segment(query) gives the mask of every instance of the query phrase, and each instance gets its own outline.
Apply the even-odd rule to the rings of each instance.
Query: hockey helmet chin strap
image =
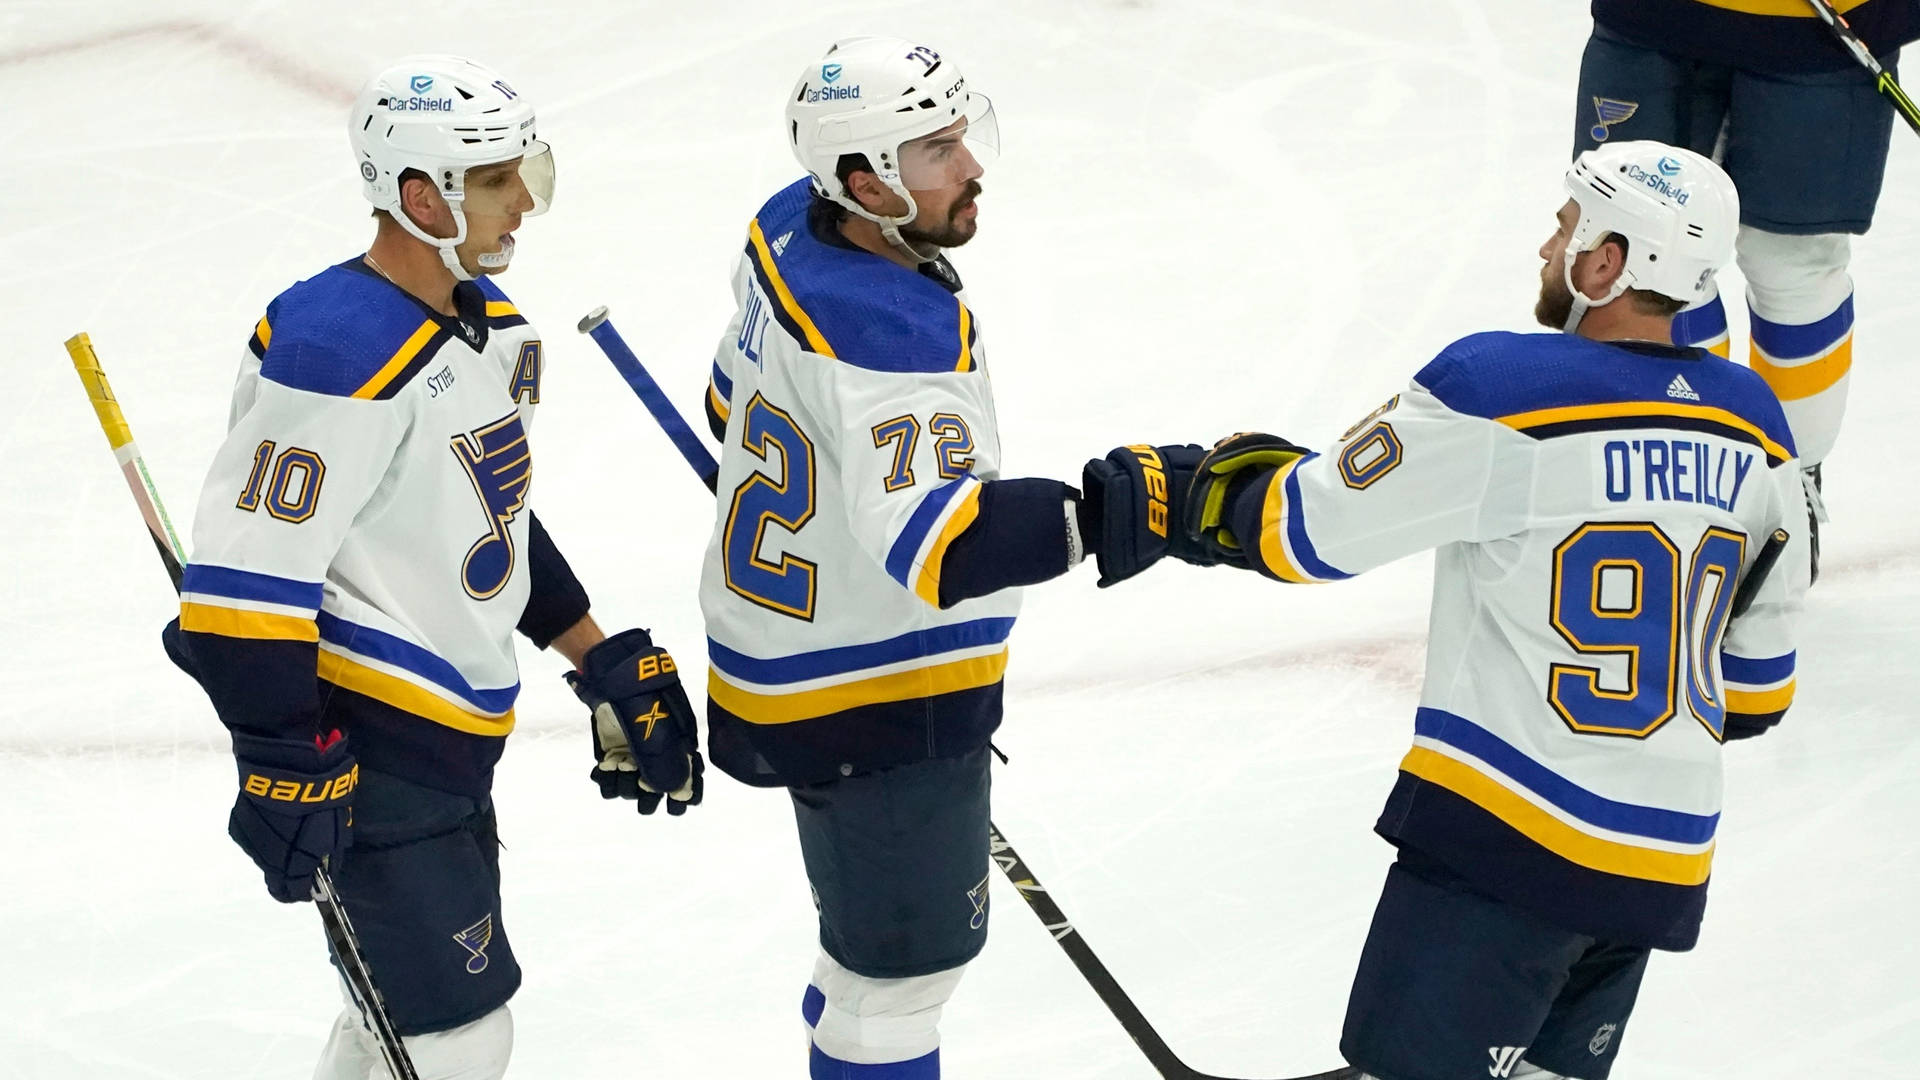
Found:
[[[436,248],[444,265],[457,280],[464,282],[474,280],[474,275],[468,272],[461,262],[456,248],[467,239],[468,225],[463,206],[464,199],[447,199],[447,205],[456,223],[456,233],[452,238],[436,237],[423,230],[402,207],[397,216],[399,222],[410,235]],[[476,256],[476,261],[483,269],[498,270],[507,267],[513,257],[515,242],[511,237],[503,238],[501,250]]]
[[[1569,312],[1562,329],[1564,333],[1573,334],[1589,309],[1607,305],[1620,297],[1632,284],[1631,276],[1624,268],[1604,297],[1597,300],[1590,299],[1574,285],[1573,274],[1575,261],[1581,252],[1569,246],[1565,253],[1563,269],[1563,280],[1572,298]],[[1602,241],[1609,234],[1602,234]]]
[[[833,200],[857,215],[879,226],[883,237],[892,248],[916,262],[923,263],[933,262],[939,258],[942,249],[935,245],[918,245],[905,238],[901,230],[918,218],[919,206],[910,191],[903,186],[889,183],[889,187],[907,203],[907,212],[898,216],[883,216],[868,211],[849,195]]]

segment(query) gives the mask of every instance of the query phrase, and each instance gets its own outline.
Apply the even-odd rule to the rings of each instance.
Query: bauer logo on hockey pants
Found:
[[[493,917],[489,912],[482,920],[453,935],[452,939],[470,954],[464,969],[469,973],[476,975],[486,971],[489,961],[485,953],[490,944],[493,933]]]
[[[1158,452],[1152,446],[1136,445],[1127,448],[1141,464],[1148,498],[1147,521],[1149,530],[1159,537],[1166,538],[1168,534],[1169,509],[1168,504],[1168,487],[1163,464]]]

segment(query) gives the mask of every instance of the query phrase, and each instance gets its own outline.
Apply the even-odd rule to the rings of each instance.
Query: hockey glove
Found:
[[[268,892],[282,904],[310,900],[315,868],[338,863],[349,844],[352,824],[351,797],[358,780],[357,765],[347,750],[343,735],[336,729],[324,742],[317,736],[312,743],[233,733],[233,746],[239,774],[240,790],[229,819],[228,834],[263,872]]]
[[[1104,588],[1136,575],[1171,552],[1197,562],[1201,553],[1178,529],[1184,514],[1184,502],[1194,469],[1204,454],[1203,448],[1190,444],[1156,447],[1141,445],[1117,448],[1103,458],[1087,461],[1082,478],[1083,495],[1080,511],[1083,538],[1096,558],[1100,573],[1098,585]]]
[[[1224,563],[1244,568],[1251,566],[1241,538],[1234,537],[1225,525],[1235,498],[1250,486],[1271,475],[1274,470],[1307,454],[1307,450],[1277,436],[1251,432],[1232,435],[1220,440],[1197,464],[1185,508],[1184,530],[1188,538],[1202,550],[1210,563]]]
[[[596,766],[590,772],[605,799],[634,799],[641,814],[652,814],[665,796],[669,815],[679,816],[702,800],[704,763],[698,749],[697,723],[671,656],[653,643],[646,629],[630,629],[596,644],[583,658],[584,672],[565,675],[576,696],[591,709]]]

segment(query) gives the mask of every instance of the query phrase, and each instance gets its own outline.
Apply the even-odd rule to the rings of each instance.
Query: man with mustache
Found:
[[[1337,581],[1430,548],[1436,551],[1427,660],[1413,744],[1375,830],[1397,847],[1353,984],[1341,1046],[1347,1060],[1377,1080],[1605,1079],[1617,1057],[1651,949],[1687,951],[1698,938],[1721,807],[1721,742],[1764,733],[1794,698],[1795,620],[1808,579],[1805,503],[1786,415],[1759,374],[1672,338],[1675,312],[1702,297],[1733,252],[1740,203],[1728,174],[1704,156],[1659,142],[1618,142],[1581,154],[1564,178],[1567,198],[1544,245],[1537,318],[1557,334],[1478,333],[1445,347],[1408,386],[1318,454],[1260,433],[1227,437],[1171,489],[1188,532],[1170,553],[1202,564],[1220,561],[1298,585]],[[1792,533],[1770,575],[1757,570],[1778,529]]]
[[[819,919],[820,955],[804,1000],[812,1077],[918,1080],[939,1076],[938,1016],[968,962],[983,948],[988,918],[989,738],[1001,720],[1002,677],[1021,587],[1061,575],[1092,551],[1108,584],[1142,565],[1134,549],[1104,550],[1103,534],[1131,543],[1135,530],[1104,525],[1156,512],[1162,537],[1167,529],[1164,469],[1125,453],[1088,471],[1089,499],[1055,479],[999,477],[1000,446],[980,326],[943,251],[966,244],[977,232],[979,181],[998,144],[993,110],[952,61],[926,46],[891,38],[844,39],[805,71],[787,100],[785,139],[809,175],[772,196],[753,221],[734,280],[738,309],[717,350],[706,411],[722,444],[717,518],[700,589],[710,643],[709,720],[714,764],[745,784],[789,788]],[[1159,497],[1129,502],[1131,476],[1154,468]]]

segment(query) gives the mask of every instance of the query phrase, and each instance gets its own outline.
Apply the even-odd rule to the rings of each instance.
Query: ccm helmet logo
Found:
[[[1144,445],[1127,447],[1141,464],[1148,496],[1147,521],[1149,530],[1161,538],[1167,538],[1169,514],[1167,482],[1161,457],[1153,447]]]

